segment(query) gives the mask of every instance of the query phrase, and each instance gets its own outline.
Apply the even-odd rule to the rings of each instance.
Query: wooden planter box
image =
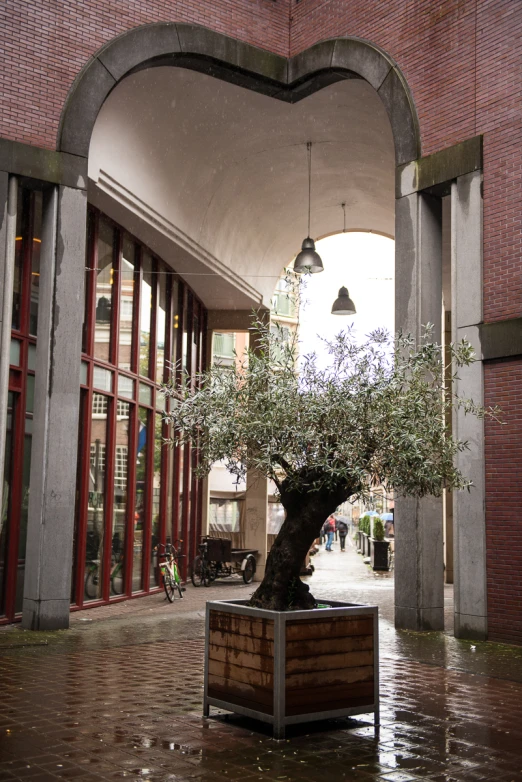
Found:
[[[275,738],[284,739],[286,725],[373,712],[376,726],[379,722],[378,656],[378,609],[374,606],[351,605],[328,600],[328,608],[303,611],[278,612],[249,607],[246,601],[215,601],[206,603],[206,643],[204,689],[204,714],[208,717],[210,705],[272,724]]]

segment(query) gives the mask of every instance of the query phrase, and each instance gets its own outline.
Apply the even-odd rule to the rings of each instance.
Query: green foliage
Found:
[[[284,340],[278,329],[254,320],[249,351],[230,368],[212,366],[192,384],[187,379],[180,388],[166,387],[172,398],[170,418],[175,427],[177,442],[197,444],[199,457],[197,476],[205,476],[216,461],[224,461],[230,473],[242,481],[251,467],[274,481],[282,493],[335,493],[339,503],[351,495],[369,501],[371,487],[385,482],[388,489],[409,496],[440,495],[444,489],[469,489],[471,482],[454,467],[455,455],[469,446],[451,436],[447,426],[453,407],[480,417],[497,414],[455,395],[445,379],[444,350],[432,340],[429,326],[417,345],[412,337],[399,334],[394,341],[383,329],[373,332],[363,344],[357,344],[349,328],[339,333],[333,341],[325,343],[331,359],[328,369],[319,368],[314,353],[303,358],[296,372],[297,335]],[[454,373],[475,361],[471,345],[465,340],[447,347]]]
[[[359,522],[359,529],[364,533],[369,535],[370,531],[370,516],[366,514],[361,517],[361,518]]]
[[[379,517],[375,517],[373,524],[373,539],[377,541],[383,541],[385,536],[385,532],[383,522]]]

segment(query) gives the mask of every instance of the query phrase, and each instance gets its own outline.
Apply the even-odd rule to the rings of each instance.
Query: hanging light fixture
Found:
[[[308,235],[303,241],[301,250],[297,256],[294,263],[294,271],[297,273],[318,273],[324,270],[323,264],[321,258],[315,249],[315,245],[314,241],[310,236],[311,193],[311,164],[312,142],[307,142],[308,164]]]
[[[338,315],[352,315],[356,314],[356,309],[354,304],[349,295],[348,289],[346,287],[342,286],[339,290],[338,298],[334,302],[332,307],[331,314]]]
[[[352,300],[350,299],[348,289],[343,286],[339,290],[338,297],[334,302],[332,307],[331,314],[336,315],[352,315],[356,314],[356,309]],[[346,204],[342,203],[341,205],[343,209],[344,218],[343,227],[343,235],[346,231]]]

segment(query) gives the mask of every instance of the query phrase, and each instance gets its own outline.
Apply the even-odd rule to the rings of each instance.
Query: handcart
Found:
[[[191,578],[194,586],[198,587],[202,585],[208,586],[217,579],[229,577],[235,574],[241,574],[244,582],[248,584],[252,582],[256,569],[256,557],[259,552],[254,549],[243,549],[233,548],[230,540],[205,536],[199,545],[199,553],[193,562]]]

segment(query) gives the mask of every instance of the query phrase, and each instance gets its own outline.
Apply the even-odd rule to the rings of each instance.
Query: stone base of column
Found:
[[[68,600],[35,600],[28,598],[24,598],[23,607],[22,628],[27,630],[40,631],[49,631],[60,630],[69,628],[70,604]]]
[[[475,640],[487,640],[487,617],[470,615],[455,613],[454,618],[454,634],[456,638]]]
[[[403,607],[395,605],[395,627],[399,629],[417,631],[444,631],[444,611],[443,607],[426,608],[421,609],[415,608]]]

